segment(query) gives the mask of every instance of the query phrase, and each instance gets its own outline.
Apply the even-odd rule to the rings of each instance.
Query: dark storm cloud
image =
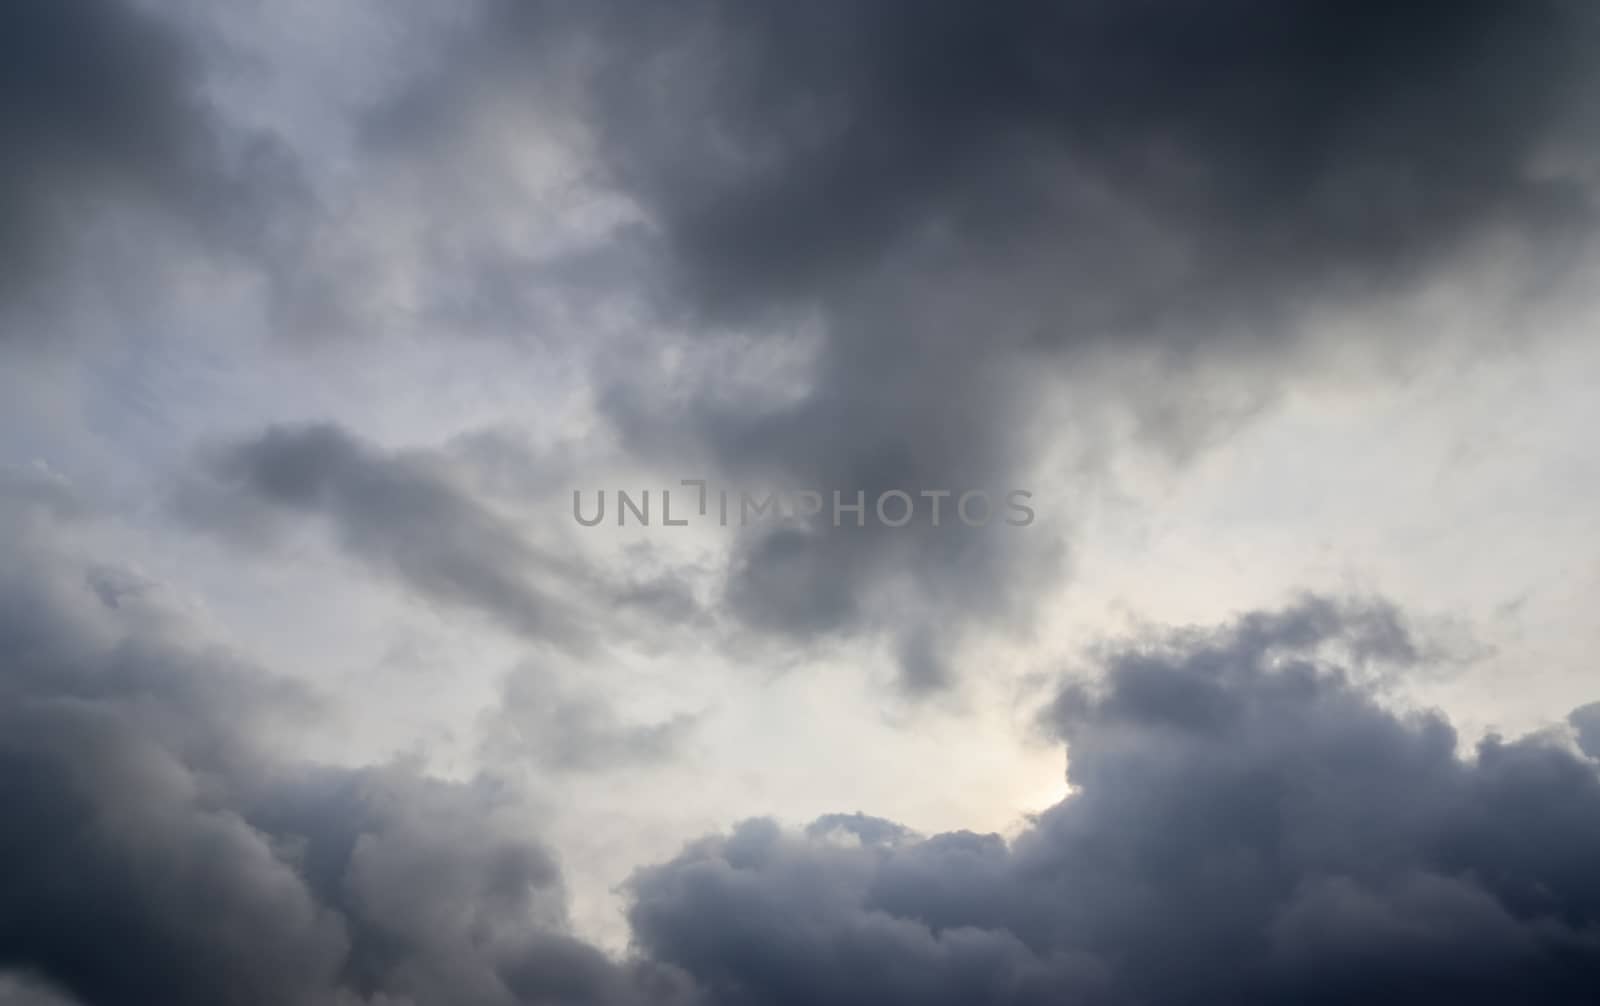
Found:
[[[267,837],[246,825],[230,802],[228,778],[256,767],[239,739],[272,710],[293,712],[292,692],[225,658],[169,638],[155,609],[105,606],[90,583],[90,571],[23,542],[44,540],[41,525],[7,521],[0,545],[5,557],[0,590],[0,798],[8,821],[0,843],[0,970],[37,975],[87,1003],[260,1001],[311,1002],[309,991],[329,978],[342,953],[343,928],[308,896],[287,865],[273,855]]]
[[[375,1004],[591,1004],[601,1006],[687,1002],[686,984],[674,971],[641,961],[616,961],[567,934],[559,873],[548,851],[525,836],[511,797],[487,780],[459,783],[430,779],[407,767],[338,769],[278,759],[260,744],[260,730],[281,715],[304,715],[306,699],[294,689],[221,653],[153,600],[110,607],[92,587],[87,569],[45,544],[51,537],[0,524],[0,799],[7,816],[0,842],[0,998],[21,1003],[281,1004],[287,1006]]]
[[[168,29],[123,3],[88,0],[24,0],[6,6],[0,16],[0,143],[8,151],[0,181],[0,220],[6,276],[11,283],[46,250],[47,230],[62,223],[51,216],[71,209],[86,187],[162,189],[179,173],[199,118],[187,78],[189,53]]]
[[[1586,200],[1572,179],[1538,173],[1540,155],[1592,148],[1593,137],[1579,133],[1597,21],[1585,5],[1549,0],[1511,6],[1486,0],[1412,3],[1234,0],[1200,6],[1167,0],[1058,4],[1037,0],[786,4],[706,1],[671,6],[612,3],[589,26],[616,59],[599,63],[600,104],[618,174],[661,216],[680,263],[714,307],[757,307],[818,297],[838,309],[860,295],[877,302],[909,264],[923,287],[954,277],[979,290],[1015,267],[1062,284],[1059,300],[1022,308],[1040,324],[1034,332],[969,332],[969,340],[1076,342],[1102,337],[1216,338],[1214,323],[1251,305],[1299,296],[1339,296],[1413,276],[1482,227],[1502,222],[1548,236],[1587,223]],[[506,20],[545,25],[544,5],[512,5]],[[1009,282],[1004,292],[1044,290]]]
[[[111,207],[155,208],[163,220],[177,222],[209,250],[244,256],[267,269],[289,239],[303,198],[297,167],[285,147],[272,137],[237,130],[220,120],[199,92],[202,56],[194,40],[144,6],[117,0],[20,0],[0,6],[0,145],[7,153],[0,165],[0,297],[8,298],[40,277],[98,254],[84,239],[97,215]],[[142,264],[136,256],[118,261],[112,280],[133,275]],[[0,336],[19,337],[34,325],[7,322]]]
[[[855,815],[823,819],[802,838],[761,820],[693,845],[673,862],[639,871],[632,883],[634,940],[645,952],[689,970],[719,1003],[758,1004],[1202,1003],[1588,1002],[1600,976],[1600,876],[1591,854],[1600,838],[1600,767],[1543,740],[1485,740],[1465,758],[1452,728],[1436,714],[1398,715],[1377,704],[1359,665],[1412,660],[1418,650],[1386,608],[1311,600],[1286,611],[1254,614],[1231,626],[1151,637],[1107,653],[1101,680],[1069,687],[1045,718],[1067,741],[1071,797],[1037,817],[1016,840],[958,832],[920,839],[889,823]],[[1332,653],[1354,654],[1350,670],[1329,662]]]
[[[501,812],[507,799],[484,781],[466,785],[423,778],[403,768],[351,771],[319,769],[284,774],[256,792],[246,813],[253,825],[272,835],[315,899],[345,922],[348,950],[337,973],[337,987],[362,1001],[385,1002],[390,995],[415,1003],[535,1003],[630,1004],[686,1002],[687,984],[671,970],[642,962],[619,963],[568,933],[559,869],[550,854]]]
[[[771,388],[770,407],[724,404],[720,366],[661,387],[658,368],[607,359],[598,376],[611,418],[641,456],[704,460],[730,475],[826,489],[1013,487],[1041,457],[1040,413],[1064,380],[1086,410],[1106,401],[1181,456],[1266,400],[1305,346],[1306,317],[1403,293],[1465,261],[1488,240],[1508,240],[1507,271],[1534,256],[1545,284],[1556,285],[1593,230],[1587,181],[1597,17],[1586,5],[1559,0],[1438,2],[1101,2],[690,2],[619,3],[490,3],[483,45],[458,53],[458,74],[388,114],[415,132],[493,94],[550,95],[550,67],[572,69],[611,180],[640,203],[656,230],[644,243],[681,299],[654,302],[676,325],[787,334],[797,321],[815,321],[822,344],[802,387]],[[908,684],[927,686],[948,678],[918,654],[948,650],[965,624],[1015,616],[1061,571],[1061,557],[999,534],[964,543],[915,530],[852,536],[749,534],[730,571],[729,606],[754,626],[800,638],[905,623],[892,631]],[[919,603],[892,594],[908,574],[934,590]],[[1121,366],[1148,366],[1163,378],[1120,388]],[[1205,384],[1217,372],[1256,386],[1217,390]],[[1384,349],[1415,350],[1429,340],[1409,337]]]

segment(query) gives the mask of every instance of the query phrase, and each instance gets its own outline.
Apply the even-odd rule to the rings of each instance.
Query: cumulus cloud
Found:
[[[1014,840],[962,832],[920,838],[893,824],[857,815],[825,819],[801,836],[759,819],[693,845],[674,861],[639,871],[632,883],[634,940],[655,958],[682,966],[725,1003],[1115,1003],[1586,1002],[1600,970],[1600,883],[1589,852],[1600,838],[1600,769],[1543,739],[1487,739],[1467,752],[1442,716],[1395,713],[1377,702],[1361,662],[1414,660],[1414,647],[1385,608],[1314,600],[1284,611],[1253,614],[1220,629],[1175,632],[1113,648],[1094,682],[1070,684],[1044,718],[1067,741],[1070,796],[1032,821]]]
[[[569,1003],[624,1004],[677,1002],[685,984],[671,969],[610,958],[568,934],[559,868],[515,811],[515,796],[487,780],[447,783],[404,765],[343,770],[274,756],[262,733],[276,717],[305,714],[310,697],[217,648],[154,598],[113,607],[93,588],[87,567],[37,533],[23,538],[6,523],[0,593],[0,793],[9,821],[0,840],[0,994],[10,1001],[106,1003]]]

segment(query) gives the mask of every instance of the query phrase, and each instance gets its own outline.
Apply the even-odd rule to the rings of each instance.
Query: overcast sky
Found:
[[[913,1006],[1069,1003],[1587,1003],[1600,987],[1600,448],[1600,47],[1600,13],[1575,0],[997,0],[281,0],[13,0],[0,6],[0,899],[0,1006],[267,1004],[274,1006]]]

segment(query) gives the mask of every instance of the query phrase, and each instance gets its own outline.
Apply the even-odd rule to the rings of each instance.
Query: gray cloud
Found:
[[[0,189],[0,216],[6,276],[11,283],[48,250],[46,233],[63,225],[50,217],[70,210],[85,188],[97,186],[161,191],[182,175],[189,151],[196,144],[201,112],[190,91],[189,55],[180,38],[158,22],[119,2],[46,2],[7,4],[2,27],[4,79],[0,86],[0,140],[9,152]]]
[[[199,92],[205,55],[196,39],[146,5],[111,0],[21,0],[0,10],[0,143],[8,152],[0,171],[0,293],[9,303],[35,283],[100,253],[81,240],[101,213],[116,207],[156,210],[156,220],[175,225],[208,252],[230,255],[272,273],[275,261],[298,240],[307,204],[297,165],[285,146],[271,135],[241,130],[221,120]],[[125,255],[103,279],[113,285],[132,282],[146,264],[136,255]],[[19,337],[45,326],[8,318],[0,337]],[[147,256],[153,242],[146,240],[138,252]]]
[[[500,704],[486,718],[485,750],[492,764],[526,761],[551,772],[592,772],[625,769],[644,770],[674,761],[696,726],[699,717],[683,714],[648,722],[636,722],[621,717],[610,703],[596,695],[557,686],[541,668],[524,668],[512,673],[503,688]]]
[[[748,482],[817,489],[1010,488],[1065,434],[1035,425],[1062,385],[1134,413],[1161,436],[1203,443],[1216,416],[1206,367],[1250,369],[1254,404],[1311,349],[1305,316],[1411,291],[1493,243],[1533,301],[1559,287],[1592,231],[1590,101],[1595,14],[1575,1],[1344,2],[852,2],[496,3],[456,66],[381,114],[367,168],[406,161],[423,265],[449,267],[416,316],[466,330],[514,331],[540,311],[560,330],[568,297],[646,313],[637,345],[608,340],[592,361],[602,409],[636,457]],[[317,698],[205,640],[143,575],[94,559],[75,525],[94,509],[46,470],[0,472],[0,1002],[758,1006],[784,1004],[1590,1002],[1600,984],[1600,705],[1571,714],[1580,755],[1544,735],[1465,746],[1440,714],[1395,712],[1379,700],[1384,682],[1433,658],[1393,608],[1314,599],[1219,627],[1148,633],[1104,651],[1093,678],[1066,681],[1038,724],[1068,747],[1071,793],[1017,835],[919,834],[867,813],[825,815],[798,834],[757,819],[638,872],[628,886],[633,948],[612,956],[571,935],[556,856],[529,832],[514,791],[494,776],[446,782],[406,764],[341,769],[280,756],[268,739],[279,721],[316,715]],[[296,257],[305,204],[292,159],[269,139],[234,133],[200,97],[199,41],[131,2],[19,2],[0,11],[0,297],[77,258],[85,223],[103,206],[144,208],[265,269],[286,320],[323,310],[344,325],[339,255]],[[440,451],[391,451],[323,424],[278,428],[205,454],[178,499],[189,526],[255,548],[305,525],[326,529],[344,555],[428,601],[483,613],[521,638],[585,656],[628,635],[631,617],[718,631],[680,570],[630,581],[535,543],[458,478]],[[798,644],[844,633],[884,633],[913,692],[950,686],[970,626],[1019,626],[1068,559],[1058,533],[944,527],[792,528],[740,536],[726,573],[725,610],[749,627]],[[429,188],[478,180],[431,127],[510,107],[534,78],[540,103],[564,101],[571,72],[606,175],[648,218],[553,264],[519,259],[518,242],[476,232],[520,188],[499,177],[469,198],[429,200]],[[533,673],[514,676],[489,722],[489,748],[562,771],[635,770],[678,750],[692,719],[639,723]],[[726,335],[758,356],[798,328],[818,335],[809,365],[732,396],[714,344]],[[702,332],[677,371],[663,368],[656,325]],[[1152,361],[1161,380],[1131,391],[1116,367]],[[501,446],[481,439],[457,446],[499,466]],[[496,121],[468,158],[495,156]],[[441,238],[435,225],[465,207],[470,218]]]
[[[597,34],[619,57],[601,66],[600,87],[619,175],[660,213],[677,257],[712,305],[736,307],[818,296],[842,308],[864,293],[875,305],[915,268],[917,291],[954,278],[967,293],[1028,291],[1039,330],[1009,334],[1052,342],[1114,338],[1217,339],[1216,322],[1290,298],[1336,296],[1411,278],[1479,228],[1502,222],[1545,236],[1589,220],[1573,180],[1536,174],[1534,161],[1556,139],[1591,145],[1594,137],[1568,132],[1587,95],[1596,21],[1587,9],[1564,2],[1425,4],[1400,11],[1378,2],[1282,4],[1237,0],[1201,7],[1169,2],[1062,6],[1025,0],[996,5],[707,2],[650,17],[623,2]],[[1009,333],[992,328],[969,339],[1003,345]],[[1058,297],[1038,302],[1046,276],[1062,283]]]
[[[0,508],[0,512],[13,519],[22,519],[29,513],[50,517],[71,517],[80,515],[86,506],[63,477],[43,465],[23,466],[0,464]]]
[[[78,1006],[74,1002],[61,996],[52,989],[24,978],[0,976],[0,1006]]]
[[[444,783],[402,765],[340,770],[269,755],[259,731],[307,699],[204,643],[145,591],[108,606],[85,566],[52,550],[51,538],[8,523],[0,587],[0,793],[12,823],[0,837],[0,975],[28,977],[4,995],[60,994],[78,1002],[729,1004],[1328,1002],[1587,1002],[1600,968],[1600,884],[1591,853],[1600,837],[1600,768],[1539,735],[1516,743],[1490,737],[1465,759],[1453,729],[1437,714],[1394,714],[1373,697],[1383,667],[1426,657],[1392,608],[1309,599],[1286,611],[1254,613],[1222,628],[1153,633],[1105,650],[1097,677],[1069,681],[1042,721],[1068,743],[1070,795],[1011,840],[962,832],[925,837],[865,813],[827,815],[798,836],[762,820],[693,843],[674,860],[639,870],[628,886],[634,953],[618,960],[568,934],[558,869],[548,850],[525,837],[514,795],[489,778]]]
[[[158,1001],[300,1001],[337,966],[343,937],[338,923],[319,909],[261,834],[246,825],[225,793],[227,778],[251,765],[238,740],[278,704],[258,676],[170,640],[150,617],[102,605],[82,569],[15,541],[7,524],[5,575],[0,584],[0,636],[6,656],[0,669],[0,795],[11,823],[0,838],[0,887],[7,893],[0,914],[0,967],[39,975],[85,1002]]]
[[[1038,418],[1068,382],[1086,410],[1105,400],[1182,453],[1266,400],[1304,342],[1304,315],[1413,288],[1493,237],[1533,251],[1544,285],[1519,287],[1533,299],[1557,286],[1592,231],[1589,188],[1592,13],[1576,3],[1354,3],[1050,4],[688,2],[668,9],[623,0],[577,3],[487,3],[478,34],[452,31],[415,86],[369,116],[361,166],[418,216],[425,287],[417,314],[453,330],[555,332],[638,309],[648,334],[593,363],[604,410],[636,456],[703,465],[732,478],[825,489],[1013,488],[1037,468],[1048,437]],[[3,130],[17,151],[0,214],[17,249],[46,249],[81,192],[141,193],[259,265],[280,325],[361,328],[365,293],[335,304],[371,263],[335,240],[342,218],[318,210],[281,144],[231,131],[199,97],[201,45],[137,7],[82,1],[16,7]],[[728,568],[727,610],[750,627],[799,643],[843,633],[887,633],[912,691],[931,691],[955,680],[945,660],[973,626],[1026,629],[1034,598],[1065,573],[1064,526],[1028,536],[918,527],[896,532],[744,535]],[[504,118],[529,109],[545,125],[573,112],[597,147],[600,167],[574,183],[624,193],[644,214],[559,251],[519,252],[490,223],[519,192]],[[720,361],[661,386],[656,322],[772,343],[803,321],[821,334],[809,371],[762,386],[754,404],[727,400]],[[356,547],[393,565],[431,597],[469,598],[531,635],[557,630],[547,604],[478,561],[451,569],[392,543]],[[1153,361],[1162,381],[1120,386],[1116,367]],[[1208,387],[1219,371],[1251,388]],[[81,51],[95,52],[95,73],[78,73]]]
[[[1376,703],[1364,672],[1331,663],[1335,650],[1369,662],[1413,660],[1416,649],[1385,608],[1311,600],[1286,611],[1254,614],[1229,627],[1164,634],[1107,652],[1100,680],[1069,686],[1045,718],[1067,742],[1071,796],[1033,820],[1014,841],[962,832],[918,838],[898,826],[858,815],[825,819],[799,837],[759,819],[698,843],[669,863],[639,871],[632,883],[634,940],[655,958],[685,967],[722,1003],[1121,1003],[1586,1002],[1600,973],[1600,883],[1590,851],[1600,839],[1600,769],[1543,740],[1486,740],[1464,758],[1453,730],[1438,714],[1397,715]]]
[[[544,549],[481,501],[465,482],[454,477],[445,453],[384,451],[331,425],[271,429],[257,438],[212,448],[176,494],[176,511],[191,525],[247,547],[270,547],[278,536],[308,518],[325,521],[342,551],[428,600],[486,614],[527,640],[595,661],[609,648],[635,641],[650,647],[663,645],[664,632],[713,630],[687,582],[672,572],[653,571],[650,555],[634,555],[625,574],[613,575],[570,552]],[[499,707],[485,719],[488,750],[558,771],[595,771],[664,761],[678,751],[696,725],[696,716],[681,715],[650,723],[624,722],[602,694],[561,686],[542,665],[529,665],[509,675]],[[518,484],[532,476],[526,456],[518,455]],[[554,495],[546,484],[537,488],[544,498]],[[469,463],[485,460],[468,452]]]
[[[368,566],[395,577],[425,598],[481,610],[527,638],[582,648],[592,641],[571,595],[579,588],[587,589],[588,575],[578,566],[537,549],[509,523],[452,482],[445,471],[424,454],[387,453],[331,425],[271,429],[255,439],[216,448],[178,494],[178,511],[194,524],[243,543],[268,543],[295,516],[325,518],[343,549]]]
[[[641,555],[621,573],[600,568],[563,545],[543,547],[485,502],[457,472],[457,449],[389,451],[365,441],[330,423],[271,428],[255,437],[205,448],[174,494],[174,512],[191,526],[246,548],[268,548],[305,520],[322,520],[344,553],[431,601],[487,614],[528,641],[550,644],[575,653],[589,653],[599,646],[654,639],[671,628],[710,628],[690,581]],[[548,503],[559,495],[547,472],[534,499]],[[525,458],[516,478],[520,493],[538,464]],[[483,461],[467,450],[468,469]]]
[[[0,794],[8,819],[0,843],[0,994],[16,1001],[100,1003],[453,1004],[573,1003],[618,1005],[688,1002],[685,981],[670,968],[611,958],[568,935],[559,872],[549,852],[525,835],[513,795],[486,779],[463,783],[432,780],[405,765],[343,770],[281,759],[264,748],[260,731],[280,715],[303,715],[305,696],[211,646],[153,599],[110,607],[93,588],[86,570],[35,534],[22,538],[8,523],[0,549]]]
[[[1531,296],[1558,286],[1594,229],[1589,185],[1580,168],[1595,150],[1587,119],[1597,18],[1577,3],[1428,3],[1399,10],[1380,2],[1052,4],[694,2],[671,6],[618,3],[490,3],[480,44],[456,52],[456,68],[386,111],[387,136],[425,137],[490,99],[577,92],[612,183],[641,204],[655,230],[623,233],[665,276],[648,301],[675,326],[785,338],[803,321],[821,332],[817,359],[799,383],[766,386],[768,407],[727,401],[721,360],[663,386],[648,347],[598,367],[610,418],[639,455],[715,465],[732,477],[827,489],[1010,487],[1041,459],[1040,411],[1066,384],[1087,410],[1106,400],[1181,455],[1266,401],[1307,344],[1307,316],[1411,290],[1498,239],[1537,258],[1540,280],[1520,285]],[[890,631],[909,686],[924,690],[950,678],[918,655],[951,649],[969,624],[1025,623],[1031,597],[1063,573],[1065,553],[999,534],[958,540],[919,529],[852,535],[749,534],[735,557],[727,600],[749,625],[801,640],[839,632]],[[1151,365],[1162,380],[1121,386],[1119,366]],[[897,596],[895,583],[914,577],[926,596]],[[1422,337],[1374,351],[1421,349]]]
[[[1572,712],[1569,717],[1569,722],[1576,732],[1578,743],[1581,749],[1592,758],[1600,758],[1600,702],[1586,705]]]

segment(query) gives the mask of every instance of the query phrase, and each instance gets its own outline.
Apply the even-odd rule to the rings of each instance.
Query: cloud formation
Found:
[[[487,776],[463,783],[432,779],[405,765],[346,770],[283,759],[262,743],[275,715],[304,710],[310,698],[207,644],[146,589],[109,604],[84,565],[51,545],[64,516],[35,493],[7,493],[8,529],[32,522],[34,534],[8,536],[1,588],[0,791],[13,823],[0,838],[0,974],[27,976],[8,996],[53,988],[79,1002],[374,1004],[911,1004],[1283,1002],[1587,1002],[1600,969],[1600,882],[1591,853],[1600,839],[1600,768],[1543,736],[1509,742],[1491,736],[1466,755],[1439,714],[1391,712],[1374,693],[1386,666],[1411,666],[1426,655],[1392,607],[1309,599],[1286,611],[1252,613],[1227,626],[1147,634],[1106,649],[1094,675],[1071,679],[1040,720],[1067,743],[1071,794],[1012,839],[961,832],[922,838],[896,823],[858,813],[826,816],[798,835],[762,819],[693,843],[674,859],[639,870],[628,885],[634,952],[620,959],[569,935],[556,860],[527,831],[514,794]]]
[[[503,686],[500,705],[485,717],[485,752],[493,764],[527,762],[551,772],[643,771],[673,761],[691,736],[699,717],[683,713],[652,722],[638,722],[622,717],[610,704],[594,693],[558,686],[538,667],[522,667],[511,673]]]
[[[1107,654],[1099,679],[1067,687],[1044,721],[1067,741],[1070,795],[1011,840],[964,832],[917,838],[895,824],[857,815],[826,819],[801,836],[759,819],[694,845],[674,861],[640,871],[632,883],[634,939],[652,957],[684,967],[720,1002],[732,1004],[1144,1003],[1586,1002],[1600,973],[1600,882],[1590,852],[1600,838],[1600,767],[1543,740],[1485,740],[1469,753],[1437,713],[1397,714],[1378,704],[1362,663],[1414,660],[1415,646],[1387,608],[1311,600],[1285,611],[1252,614],[1229,626],[1134,641]],[[1329,661],[1333,652],[1355,661],[1348,668]]]
[[[550,853],[526,832],[514,796],[487,780],[447,783],[402,765],[341,770],[272,755],[262,733],[277,717],[305,715],[312,698],[211,645],[154,595],[111,606],[92,585],[89,569],[55,546],[62,529],[36,510],[34,534],[22,539],[7,521],[0,593],[0,793],[9,821],[0,842],[0,976],[26,976],[0,990],[21,1002],[46,1001],[46,988],[85,1004],[133,1003],[442,1004],[582,1003],[620,1005],[678,1002],[683,982],[669,969],[611,959],[568,934],[559,872]]]
[[[603,359],[596,374],[610,420],[638,455],[711,465],[732,477],[828,491],[1019,486],[1045,459],[1044,415],[1112,409],[1168,449],[1187,454],[1271,397],[1286,376],[1311,365],[1318,312],[1376,305],[1489,253],[1519,291],[1549,290],[1574,265],[1593,225],[1592,49],[1600,22],[1581,4],[1310,2],[1003,3],[695,2],[664,7],[621,0],[601,4],[491,3],[478,45],[461,45],[448,72],[386,111],[415,137],[526,96],[572,93],[611,184],[634,200],[648,224],[619,230],[617,241],[644,246],[662,278],[647,301],[664,323],[749,338],[756,354],[791,345],[799,328],[817,337],[807,365],[731,397],[724,353],[663,380],[657,357]],[[912,691],[936,689],[952,677],[919,655],[952,650],[968,625],[1026,624],[1031,597],[1063,575],[1065,550],[996,534],[958,541],[922,527],[851,535],[746,534],[729,567],[728,607],[753,627],[801,641],[841,633],[888,631]],[[1369,352],[1417,353],[1432,339],[1420,335]]]
[[[1391,361],[1455,342],[1455,333],[1365,320],[1441,282],[1463,312],[1554,299],[1593,258],[1597,13],[1578,0],[1220,1],[492,0],[448,11],[166,4],[132,0],[18,0],[0,9],[0,322],[0,449],[50,461],[0,469],[0,1005],[267,1004],[274,1006],[917,1006],[1591,1002],[1600,976],[1600,703],[1525,738],[1465,742],[1441,712],[1409,710],[1393,687],[1437,658],[1389,604],[1312,598],[1213,627],[1144,630],[1095,651],[1024,727],[1065,748],[1067,795],[1007,836],[915,829],[857,809],[796,826],[753,815],[816,807],[815,780],[861,776],[861,793],[922,786],[891,815],[985,815],[1018,784],[994,706],[942,721],[899,761],[843,677],[885,651],[918,697],[959,685],[974,649],[989,665],[1037,658],[967,645],[986,632],[1022,634],[1071,561],[1072,501],[1036,497],[1040,526],[789,522],[600,552],[616,539],[527,522],[508,502],[565,494],[519,434],[536,423],[562,441],[561,476],[596,470],[833,494],[1028,488],[1061,465],[1087,494],[1125,441],[1139,438],[1181,459],[1339,351]],[[181,546],[195,532],[234,548],[201,583],[270,557],[308,528],[379,585],[498,628],[473,655],[515,646],[519,662],[488,711],[467,687],[419,715],[328,740],[351,764],[322,764],[289,752],[328,700],[306,684],[378,640],[297,639],[282,648],[309,666],[291,682],[217,641],[155,577],[112,556],[121,541],[167,570],[217,558]],[[630,945],[607,951],[574,930],[602,898],[568,896],[552,834],[574,835],[575,866],[614,880],[656,842],[623,889]],[[436,448],[369,440],[362,421],[422,429],[428,394],[369,407],[345,398],[436,378],[440,369],[482,431],[439,428]],[[400,338],[292,362],[270,332],[391,330],[428,339],[504,335],[482,355]],[[170,487],[162,459],[215,431],[217,413],[280,417],[304,400],[331,404],[341,421],[282,425],[201,448]],[[1537,542],[1559,556],[1517,570],[1519,597],[1577,597],[1574,521]],[[408,760],[360,764],[412,723],[471,752],[451,779]],[[842,640],[816,678],[762,686],[765,658]],[[117,353],[35,353],[29,340],[82,330],[115,333]],[[1315,490],[1271,499],[1275,469],[1218,498],[1287,509]],[[405,704],[342,673],[347,718]],[[1595,473],[1576,463],[1544,489],[1582,498]],[[526,766],[546,775],[563,807],[529,807]],[[227,588],[213,597],[221,623],[262,599]],[[1292,424],[1279,429],[1326,471],[1338,460]],[[661,836],[705,831],[708,820],[745,822],[664,853]],[[1217,606],[1208,580],[1174,589],[1178,605]],[[1552,421],[1583,429],[1593,411],[1564,400]],[[737,715],[672,715],[686,694]],[[893,771],[950,740],[917,781]],[[324,365],[384,366],[377,376],[310,375]],[[709,756],[654,776],[694,740]],[[1179,530],[1196,537],[1229,525],[1205,514]],[[976,778],[995,792],[930,801]],[[1536,441],[1507,415],[1510,454]],[[54,465],[96,486],[85,499]],[[1321,536],[1305,519],[1271,531]],[[431,667],[431,625],[414,642]]]
[[[332,424],[317,425],[270,429],[257,438],[215,448],[179,494],[177,509],[195,524],[242,543],[268,543],[294,515],[325,518],[342,550],[370,567],[400,580],[426,599],[482,610],[527,638],[580,647],[590,642],[575,608],[558,590],[564,576],[571,587],[579,582],[579,570],[533,547],[512,525],[456,485],[424,454],[391,454],[358,440]]]
[[[322,519],[342,551],[382,575],[393,577],[425,599],[486,613],[526,639],[581,652],[596,643],[592,612],[605,607],[613,634],[623,631],[627,615],[646,622],[692,623],[702,615],[688,583],[670,573],[613,576],[568,550],[544,548],[453,476],[448,452],[387,451],[331,423],[271,428],[257,437],[209,446],[183,480],[174,501],[175,512],[192,526],[244,547],[270,547],[302,521]],[[557,495],[547,483],[537,488],[547,500]]]
[[[237,257],[272,274],[278,256],[299,237],[305,196],[296,160],[276,137],[223,121],[202,93],[205,47],[161,12],[121,0],[21,0],[0,10],[0,140],[7,153],[0,179],[0,307],[100,253],[85,237],[109,210],[155,210],[155,216],[142,221],[146,255],[164,220],[209,251]],[[0,341],[13,341],[43,326],[9,321],[0,327]],[[145,263],[128,255],[112,273],[122,283]]]
[[[1232,0],[1199,8],[1176,2],[1054,4],[1023,0],[994,5],[824,2],[804,6],[706,1],[650,16],[640,4],[610,4],[595,39],[616,58],[602,64],[599,84],[619,174],[660,214],[677,257],[713,304],[735,306],[820,296],[842,308],[853,294],[885,295],[910,258],[924,290],[953,277],[970,293],[1016,267],[1034,267],[1006,288],[1042,293],[1031,281],[1066,277],[1061,296],[1037,305],[1043,330],[1012,334],[1049,342],[1118,338],[1215,339],[1218,320],[1294,296],[1335,294],[1391,283],[1458,251],[1471,232],[1500,222],[1547,234],[1582,222],[1585,199],[1572,178],[1539,173],[1536,161],[1582,108],[1596,23],[1590,11],[1567,2],[1422,4],[1401,10],[1377,2],[1280,4]],[[512,5],[505,17],[541,24],[538,6]]]
[[[1570,714],[1569,721],[1575,731],[1580,749],[1591,757],[1600,758],[1600,701],[1581,707]]]
[[[5,78],[0,87],[0,142],[9,152],[0,182],[0,253],[10,283],[46,256],[66,223],[59,218],[96,186],[170,196],[198,139],[203,118],[188,77],[190,53],[181,37],[157,21],[122,3],[79,0],[57,3],[45,1],[6,5],[0,35],[6,42],[0,60]]]

